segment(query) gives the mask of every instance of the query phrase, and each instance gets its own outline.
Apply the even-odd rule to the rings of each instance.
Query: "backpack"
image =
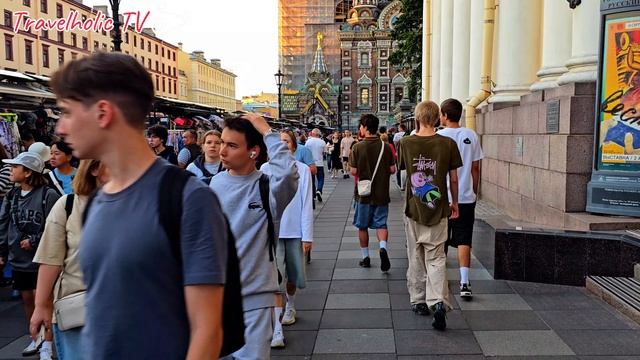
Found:
[[[223,299],[223,312],[222,316],[223,340],[220,357],[228,356],[243,347],[245,343],[244,336],[244,314],[242,302],[239,261],[235,241],[228,222],[225,218],[228,240],[228,250],[226,276]],[[188,180],[192,174],[176,167],[167,167],[166,172],[162,175],[158,192],[159,200],[159,221],[168,237],[172,252],[181,267],[182,261],[180,243],[180,221],[174,221],[182,218],[182,194]],[[84,225],[91,205],[97,192],[88,199],[83,218]]]
[[[65,203],[65,210],[67,217],[68,220],[73,210],[74,195],[73,193],[68,195],[67,195]]]
[[[205,168],[204,163],[204,155],[199,155],[193,162],[194,165],[202,172],[204,179],[201,180],[208,185],[209,185],[214,175],[212,174]],[[222,162],[220,162],[218,169],[218,173],[220,173],[223,169]]]

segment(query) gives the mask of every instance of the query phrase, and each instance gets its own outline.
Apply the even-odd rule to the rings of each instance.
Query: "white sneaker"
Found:
[[[295,323],[296,321],[296,311],[294,307],[292,307],[286,306],[284,314],[281,322],[283,326],[284,325],[291,325]]]
[[[284,336],[282,331],[281,330],[279,331],[274,331],[274,332],[271,343],[271,348],[283,348],[285,347]]]
[[[36,339],[37,340],[32,340],[30,344],[22,351],[22,356],[31,356],[37,354],[44,340],[44,327],[41,327],[41,330]]]
[[[48,348],[41,348],[39,353],[40,357],[40,360],[51,360],[53,359],[52,354],[52,350]]]

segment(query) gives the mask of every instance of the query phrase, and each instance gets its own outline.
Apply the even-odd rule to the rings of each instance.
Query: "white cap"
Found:
[[[40,155],[41,159],[45,162],[49,161],[51,157],[51,151],[50,147],[41,142],[36,142],[31,145],[28,150],[30,152],[36,153]]]
[[[24,152],[19,154],[16,158],[12,159],[5,159],[1,161],[7,164],[17,165],[21,165],[31,170],[39,173],[43,173],[44,167],[44,163],[38,153],[31,152],[27,151],[29,152]]]

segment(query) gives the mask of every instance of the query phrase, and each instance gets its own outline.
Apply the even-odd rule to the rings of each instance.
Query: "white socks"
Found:
[[[44,341],[41,346],[41,348],[50,350],[51,352],[52,348],[52,341]]]
[[[282,332],[282,328],[281,317],[283,308],[281,307],[275,307],[274,310],[275,319],[274,324],[274,333],[280,331],[278,332]]]
[[[460,281],[461,285],[464,284],[469,284],[469,267],[460,267]]]
[[[369,249],[367,248],[361,248],[361,252],[362,258],[370,257],[369,256]]]
[[[379,245],[380,249],[385,249],[386,251],[387,245],[387,241],[379,241]]]
[[[286,295],[287,301],[287,302],[286,306],[289,308],[295,308],[295,294],[291,295],[287,293]]]

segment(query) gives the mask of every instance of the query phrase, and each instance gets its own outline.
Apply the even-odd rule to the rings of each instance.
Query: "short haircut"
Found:
[[[379,120],[375,115],[371,114],[363,114],[360,118],[359,123],[360,125],[365,127],[371,135],[372,134],[376,134],[378,130],[379,122]]]
[[[217,136],[220,140],[221,138],[221,134],[219,131],[215,130],[208,130],[203,136],[201,140],[201,145],[204,145],[205,141],[206,143],[206,138],[209,136]]]
[[[225,128],[236,131],[245,135],[245,139],[247,143],[247,150],[257,146],[260,148],[260,153],[257,160],[258,167],[267,160],[267,148],[263,139],[263,135],[258,132],[250,121],[240,116],[233,117],[225,119]]]
[[[312,130],[312,134],[316,136],[321,136],[322,134],[322,133],[319,128],[315,128]]]
[[[160,138],[161,141],[163,145],[166,145],[168,138],[168,132],[167,128],[161,125],[154,125],[148,129],[148,135],[149,137],[154,136]]]
[[[31,173],[31,176],[27,177],[25,182],[26,184],[31,186],[34,188],[39,188],[47,185],[48,181],[47,180],[43,174],[32,170],[28,168],[23,166],[23,169]]]
[[[459,122],[462,114],[463,106],[458,100],[453,98],[450,98],[445,100],[441,103],[440,108],[441,113],[447,117],[447,119],[453,122]]]
[[[435,102],[431,101],[423,101],[416,106],[415,111],[415,117],[416,121],[423,125],[433,127],[438,122],[439,118],[439,107]]]
[[[61,140],[59,140],[51,144],[51,147],[56,146],[57,149],[67,155],[72,155],[73,150],[72,149],[67,143]]]
[[[283,130],[282,129],[281,134],[286,134],[289,138],[293,145],[293,150],[296,151],[297,149],[297,141],[294,133],[290,130]]]
[[[385,126],[381,126],[379,129],[379,133],[386,133],[387,131],[387,127]]]
[[[154,95],[154,86],[150,75],[144,67],[133,57],[120,53],[97,52],[92,55],[68,62],[52,76],[51,86],[58,99],[68,99],[81,102],[86,108],[101,100],[107,100],[114,103],[123,114],[128,124],[133,127],[139,129],[144,129],[146,115],[150,111]]]
[[[95,192],[98,188],[98,181],[97,176],[93,175],[93,172],[99,168],[101,164],[99,160],[81,160],[77,171],[72,183],[73,192],[77,195],[81,195],[86,196],[90,195]]]

